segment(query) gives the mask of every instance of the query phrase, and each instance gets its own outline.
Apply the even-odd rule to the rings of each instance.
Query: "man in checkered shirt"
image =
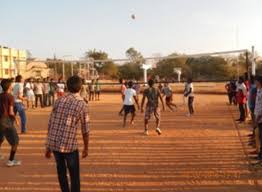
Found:
[[[80,192],[80,181],[79,160],[79,156],[77,140],[77,128],[79,123],[81,124],[81,128],[83,137],[84,145],[84,149],[81,156],[85,159],[88,155],[89,131],[89,126],[88,107],[84,99],[80,96],[80,92],[82,85],[82,81],[80,77],[76,76],[71,76],[67,81],[67,86],[70,93],[64,97],[60,97],[55,103],[52,112],[50,116],[48,127],[48,132],[45,157],[50,158],[52,151],[56,161],[58,178],[62,192]],[[71,191],[68,183],[67,174],[67,169],[69,170],[71,182]]]

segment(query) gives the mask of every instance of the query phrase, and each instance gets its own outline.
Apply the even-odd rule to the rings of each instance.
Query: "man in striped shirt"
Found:
[[[46,152],[45,156],[50,159],[51,155],[51,152],[53,152],[56,161],[58,178],[62,192],[70,192],[68,191],[80,192],[80,181],[79,160],[79,156],[77,140],[77,131],[78,123],[81,123],[81,128],[84,144],[84,149],[81,156],[85,159],[88,155],[89,131],[89,124],[88,107],[86,103],[80,95],[80,91],[82,86],[82,82],[81,78],[77,76],[73,76],[68,79],[67,84],[68,89],[70,93],[64,97],[60,97],[55,103],[49,120],[47,141],[46,148]],[[69,171],[71,182],[71,190],[69,190],[69,186],[67,176],[67,168]]]

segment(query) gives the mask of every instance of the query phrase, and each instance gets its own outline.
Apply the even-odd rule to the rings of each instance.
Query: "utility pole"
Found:
[[[247,50],[246,53],[246,70],[248,75],[250,70],[248,69],[250,69],[249,64],[249,54]]]
[[[65,80],[65,60],[63,58],[62,65],[62,72],[63,80]]]
[[[66,61],[65,58],[67,57],[71,57],[72,59],[72,55],[65,55],[61,57],[63,58],[63,62],[62,64],[63,64],[62,68],[63,72],[63,80],[65,80],[65,65]],[[71,63],[71,74],[73,77],[73,70],[72,61],[70,61]]]
[[[74,74],[73,69],[73,62],[71,62],[71,76],[75,75]]]
[[[251,64],[252,66],[251,71],[253,76],[257,75],[256,74],[256,68],[255,53],[255,48],[256,47],[252,46],[252,50],[251,55],[252,53],[251,58]]]

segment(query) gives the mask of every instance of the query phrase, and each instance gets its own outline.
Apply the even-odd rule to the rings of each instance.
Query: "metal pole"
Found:
[[[147,69],[144,69],[144,82],[146,85],[147,81]]]
[[[88,64],[89,66],[88,62],[86,63],[85,64],[85,68],[86,70],[85,75],[85,79],[88,79]]]
[[[239,63],[239,59],[237,59],[237,76],[238,80],[240,76]]]
[[[81,78],[82,73],[81,72],[81,61],[79,64],[79,75]]]
[[[248,59],[249,55],[248,51],[246,51],[246,71],[249,77],[250,72],[249,74],[250,71],[249,68],[250,70],[249,65],[249,57]]]
[[[65,64],[64,66],[65,62],[64,59],[62,65],[62,70],[63,80],[65,80]]]
[[[252,66],[252,71],[251,71],[253,76],[257,75],[256,74],[256,68],[255,53],[255,48],[256,47],[252,46],[252,53],[250,54],[252,54],[251,58]]]
[[[181,73],[178,73],[178,81],[180,84],[181,80]]]
[[[71,76],[75,75],[74,74],[73,69],[73,62],[71,62]]]
[[[55,60],[54,64],[55,72],[54,70],[55,76],[56,81],[57,79],[57,64]]]

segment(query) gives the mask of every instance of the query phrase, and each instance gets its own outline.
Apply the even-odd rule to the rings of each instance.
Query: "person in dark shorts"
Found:
[[[5,137],[11,147],[11,149],[9,159],[7,163],[5,164],[9,167],[11,167],[21,165],[21,161],[15,160],[15,156],[19,142],[19,138],[14,123],[17,122],[14,112],[14,98],[11,94],[12,90],[12,81],[7,79],[5,79],[1,82],[1,86],[4,92],[0,94],[0,149]],[[0,153],[0,159],[3,159],[3,157]]]
[[[148,135],[148,124],[152,114],[154,114],[156,121],[156,132],[160,135],[161,135],[160,122],[160,117],[159,100],[159,98],[161,102],[163,107],[163,111],[165,111],[165,106],[160,92],[159,89],[155,88],[154,85],[154,80],[150,79],[148,82],[149,88],[145,89],[144,92],[142,100],[141,109],[142,114],[144,111],[143,107],[145,102],[146,97],[147,99],[146,109],[145,112],[144,123],[145,129],[144,134],[147,135]]]
[[[127,126],[126,125],[126,122],[127,116],[130,112],[132,116],[131,120],[131,124],[134,124],[135,113],[136,109],[135,110],[134,99],[137,105],[139,110],[139,105],[136,92],[132,87],[133,87],[133,83],[134,82],[130,81],[128,83],[128,89],[125,90],[124,97],[124,110],[123,127]]]
[[[163,88],[162,88],[161,92],[163,95],[164,97],[165,95],[166,106],[173,112],[174,112],[174,108],[173,107],[177,108],[177,107],[173,102],[173,92],[171,88],[168,83],[165,83]]]

